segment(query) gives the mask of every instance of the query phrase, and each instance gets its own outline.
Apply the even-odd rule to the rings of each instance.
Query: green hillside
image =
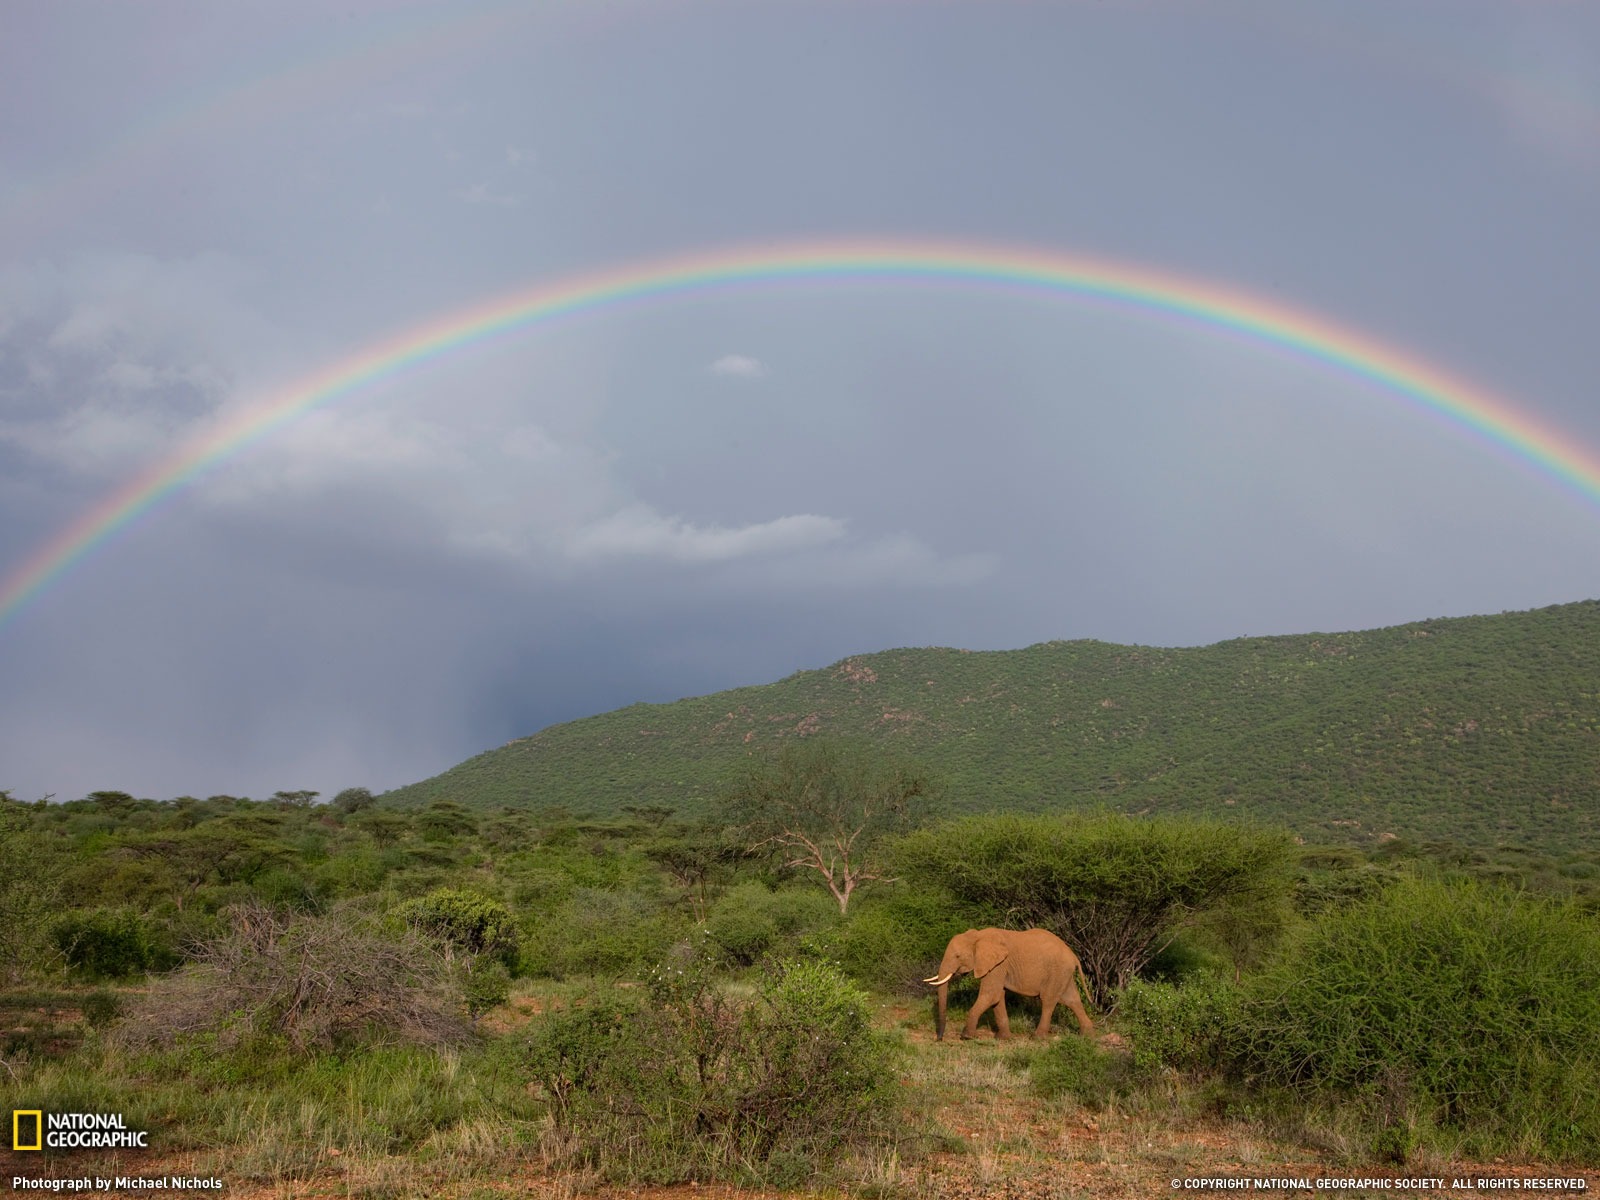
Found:
[[[776,682],[660,705],[640,705],[553,727],[468,760],[434,778],[387,793],[389,801],[414,805],[447,798],[472,806],[566,806],[575,812],[605,816],[627,805],[663,804],[686,814],[703,810],[733,763],[782,739],[831,732],[879,739],[921,759],[948,781],[950,811],[1041,810],[1101,803],[1129,811],[1198,812],[1284,821],[1310,840],[1376,841],[1387,835],[1569,850],[1600,845],[1600,600],[1526,612],[1424,621],[1372,631],[1242,639],[1199,648],[1167,649],[1076,640],[999,652],[912,648],[862,655]]]

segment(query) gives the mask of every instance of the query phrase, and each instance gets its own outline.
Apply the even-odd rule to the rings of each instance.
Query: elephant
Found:
[[[969,1012],[961,1037],[964,1041],[974,1036],[980,1016],[993,1006],[999,1040],[1011,1037],[1005,1002],[1005,990],[1040,998],[1042,1011],[1035,1037],[1048,1037],[1056,1004],[1064,1001],[1076,1016],[1082,1034],[1092,1036],[1094,1027],[1086,1012],[1076,983],[1083,970],[1075,953],[1055,934],[1038,928],[1021,931],[991,928],[969,930],[950,939],[937,975],[923,981],[937,988],[936,1024],[937,1040],[944,1040],[948,983],[954,976],[972,971],[980,980],[979,996]]]

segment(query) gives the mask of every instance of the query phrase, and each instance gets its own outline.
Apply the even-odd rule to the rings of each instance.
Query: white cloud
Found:
[[[169,452],[226,401],[239,371],[271,338],[261,320],[235,300],[239,270],[218,256],[178,261],[132,255],[87,256],[63,267],[47,266],[9,270],[0,276],[0,358],[15,365],[0,389],[4,407],[0,438],[34,458],[87,475],[117,475]]]
[[[689,563],[723,562],[755,555],[779,553],[818,546],[844,537],[845,525],[840,519],[810,514],[794,515],[740,527],[698,526],[679,517],[662,515],[646,505],[635,504],[579,529],[567,542],[567,553],[578,559],[617,558],[650,558]]]
[[[476,183],[455,193],[456,198],[470,205],[481,206],[514,207],[521,204],[522,197],[494,190],[488,183]]]
[[[729,354],[718,359],[710,365],[709,369],[712,374],[725,377],[760,378],[767,374],[767,368],[759,359],[741,354]]]
[[[134,465],[167,455],[177,437],[178,425],[164,414],[96,406],[84,406],[47,421],[0,421],[0,438],[35,457],[84,475],[118,475]]]

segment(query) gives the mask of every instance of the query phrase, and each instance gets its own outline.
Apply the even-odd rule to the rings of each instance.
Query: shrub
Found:
[[[1459,1133],[1468,1152],[1514,1152],[1595,1160],[1600,1156],[1600,998],[1600,924],[1572,907],[1472,883],[1414,880],[1393,885],[1378,899],[1324,915],[1276,966],[1251,981],[1241,1029],[1240,1065],[1262,1082],[1324,1097],[1354,1094],[1367,1114],[1386,1124],[1436,1125]]]
[[[210,1033],[225,1047],[264,1038],[281,1041],[294,1051],[335,1048],[354,1043],[456,1044],[467,1037],[460,996],[443,961],[424,940],[411,933],[398,938],[386,936],[371,919],[345,907],[323,916],[282,917],[259,906],[231,908],[232,931],[198,950],[195,963],[161,980],[133,1006],[120,1034],[125,1041],[138,1045],[170,1045],[190,1034]]]
[[[711,938],[733,965],[748,966],[781,947],[793,953],[800,934],[837,923],[838,908],[825,894],[812,890],[787,889],[774,892],[757,883],[749,883],[731,889],[713,907],[706,925]]]
[[[516,965],[520,939],[509,909],[499,901],[463,889],[443,888],[400,905],[395,912],[407,925],[437,940],[450,958],[460,954],[472,960],[481,957],[496,960],[508,967]]]
[[[1030,1062],[1031,1086],[1036,1093],[1047,1098],[1065,1096],[1092,1110],[1100,1111],[1114,1098],[1127,1092],[1128,1070],[1126,1057],[1104,1049],[1090,1039],[1064,1035],[1055,1039],[1047,1048],[1032,1057]]]
[[[454,975],[470,1018],[475,1022],[482,1014],[502,1005],[510,998],[511,978],[504,964],[498,960],[475,961],[468,959],[455,963]]]
[[[125,910],[75,911],[59,919],[52,927],[52,941],[69,967],[82,977],[93,980],[119,979],[153,970],[165,970],[175,966],[178,960],[171,947],[137,912]]]
[[[688,931],[684,918],[639,893],[578,888],[566,902],[545,912],[537,923],[524,926],[520,974],[561,979],[576,976],[642,976]]]
[[[802,1164],[810,1175],[883,1121],[894,1105],[890,1042],[871,1029],[866,998],[828,964],[811,961],[770,965],[753,1000],[734,1000],[711,980],[704,958],[679,956],[677,964],[661,968],[651,977],[645,1006],[605,994],[572,1011],[549,1015],[529,1039],[527,1061],[559,1127],[573,1139],[576,1156],[614,1179],[661,1182],[689,1179],[789,1179]]]
[[[425,841],[441,844],[451,843],[461,838],[473,836],[477,831],[477,817],[462,805],[452,800],[437,799],[413,816],[413,826]]]
[[[102,989],[89,993],[83,997],[82,1010],[85,1022],[92,1028],[97,1028],[107,1025],[121,1013],[121,1002],[116,993],[111,991]]]
[[[56,911],[62,893],[60,852],[32,827],[31,812],[0,788],[0,986],[14,982],[32,971],[45,969],[56,956],[49,926],[50,915]]]
[[[1133,1068],[1143,1074],[1151,1074],[1164,1067],[1192,1075],[1223,1071],[1230,1063],[1230,1048],[1238,1033],[1243,994],[1239,985],[1216,973],[1197,973],[1178,984],[1135,981],[1123,991],[1117,1011],[1131,1045]]]
[[[297,871],[280,867],[268,868],[252,880],[251,890],[262,903],[271,908],[312,911],[319,907],[317,890],[312,881]]]
[[[382,884],[389,866],[378,853],[365,848],[342,853],[317,866],[313,873],[314,886],[318,894],[333,897],[351,896],[374,891]]]

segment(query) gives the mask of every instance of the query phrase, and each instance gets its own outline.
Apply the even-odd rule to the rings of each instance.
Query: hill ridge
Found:
[[[1053,640],[1004,651],[913,646],[856,654],[773,681],[657,704],[643,702],[539,730],[387,795],[391,802],[413,804],[448,798],[476,807],[558,805],[589,815],[614,815],[625,805],[666,804],[687,815],[705,810],[740,757],[794,736],[841,733],[883,741],[923,760],[948,781],[951,811],[1041,810],[1107,804],[1132,811],[1203,812],[1283,822],[1314,840],[1376,840],[1386,835],[1568,848],[1600,844],[1600,600],[1583,601],[1491,616],[1439,617],[1363,631],[1240,637],[1193,648],[1125,645],[1092,639]]]

